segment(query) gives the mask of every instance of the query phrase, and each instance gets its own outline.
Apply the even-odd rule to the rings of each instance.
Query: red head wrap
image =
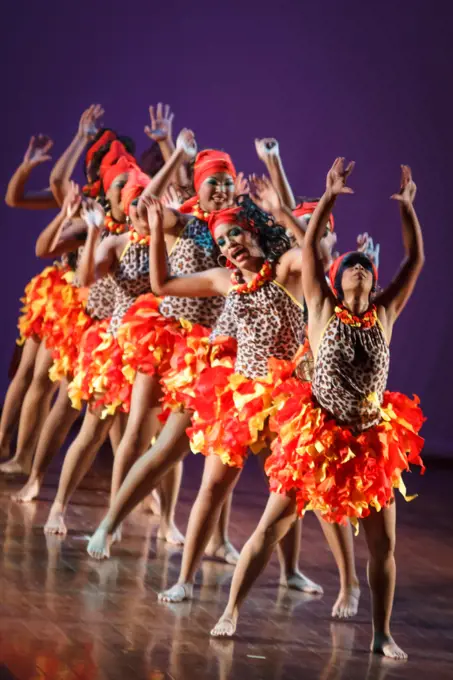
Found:
[[[210,214],[208,222],[208,227],[214,239],[214,236],[216,227],[220,224],[237,224],[249,231],[253,232],[255,231],[254,227],[241,216],[241,208],[237,207],[230,208],[218,211],[214,211]]]
[[[111,145],[109,150],[106,154],[102,160],[100,167],[100,176],[103,181],[105,172],[121,158],[126,158],[130,164],[137,164],[134,156],[128,153],[123,143],[117,140],[114,140]]]
[[[296,217],[302,217],[305,215],[312,215],[318,204],[320,201],[304,201],[297,206],[293,211],[293,215]],[[332,213],[329,218],[329,222],[332,232],[334,229],[334,218]]]
[[[350,255],[357,251],[349,251],[336,258],[330,267],[329,272],[329,279],[332,290],[336,296],[338,296],[338,292],[335,286],[335,283],[338,272],[345,258]],[[374,279],[375,285],[378,280],[378,271],[375,266],[371,259],[367,257],[364,253],[360,253],[363,255],[371,262]]]
[[[118,161],[111,166],[105,169],[102,177],[102,181],[105,193],[107,193],[113,182],[118,176],[129,172],[132,168],[137,167],[126,157],[121,157]]]
[[[130,206],[133,200],[139,197],[150,181],[150,177],[139,169],[138,166],[130,169],[127,183],[122,190],[121,197],[124,211],[126,215],[128,215]]]
[[[117,140],[117,134],[110,130],[105,130],[98,140],[89,147],[86,153],[85,158],[85,165],[87,166],[91,161],[95,153],[102,147],[112,141]]]
[[[230,156],[222,151],[208,149],[202,151],[197,155],[194,166],[194,188],[197,193],[203,181],[214,174],[222,172],[231,175],[234,180],[236,177],[236,171]]]

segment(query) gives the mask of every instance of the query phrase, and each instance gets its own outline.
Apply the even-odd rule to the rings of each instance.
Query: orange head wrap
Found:
[[[297,205],[292,214],[296,217],[302,217],[305,215],[312,215],[317,206],[320,201],[304,201]],[[332,213],[329,218],[329,222],[332,232],[334,229],[334,218]]]
[[[194,166],[194,188],[197,193],[203,181],[214,174],[222,172],[231,175],[234,180],[236,177],[236,171],[230,156],[224,152],[216,150],[208,149],[202,151],[197,155]]]
[[[106,154],[102,160],[100,167],[100,176],[103,181],[105,172],[121,158],[126,158],[132,164],[137,164],[134,156],[128,153],[123,143],[118,140],[114,140],[111,145],[109,150]]]
[[[87,166],[91,161],[96,152],[105,145],[117,139],[117,134],[110,130],[105,130],[103,133],[88,149],[85,156],[85,165]]]
[[[209,217],[208,227],[214,239],[215,237],[215,229],[220,224],[238,224],[244,229],[252,232],[256,231],[252,224],[249,223],[242,215],[242,209],[238,207],[234,207],[226,209],[212,212]]]
[[[150,177],[142,171],[136,166],[131,168],[129,172],[128,180],[121,193],[121,197],[124,211],[127,216],[129,213],[130,206],[133,200],[139,197],[150,181]]]
[[[364,264],[369,268],[371,264],[371,269],[373,276],[373,288],[375,287],[378,281],[378,272],[372,260],[365,254],[358,251],[350,251],[336,258],[330,267],[329,272],[329,279],[332,290],[337,297],[339,296],[339,287],[342,279],[338,280],[339,274],[342,274],[342,264],[343,266],[346,258],[355,255],[359,256],[364,259]]]
[[[104,188],[104,192],[107,193],[115,179],[120,175],[127,173],[133,168],[136,167],[127,157],[121,157],[118,161],[111,166],[105,169],[102,177],[102,183]]]

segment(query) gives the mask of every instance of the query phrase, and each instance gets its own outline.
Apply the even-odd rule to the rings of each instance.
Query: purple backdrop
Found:
[[[322,193],[326,172],[336,154],[355,159],[358,164],[351,181],[357,195],[340,200],[336,212],[340,249],[350,249],[358,232],[367,230],[381,242],[381,280],[387,281],[403,257],[397,206],[387,198],[398,188],[400,163],[410,163],[419,189],[417,206],[425,232],[427,263],[420,283],[394,334],[390,388],[420,395],[428,420],[424,430],[430,452],[446,454],[451,451],[449,433],[451,369],[450,340],[453,334],[450,251],[452,246],[450,209],[452,92],[450,87],[453,62],[452,22],[447,3],[402,0],[369,4],[361,0],[312,2],[281,0],[276,4],[253,1],[221,3],[203,1],[158,3],[121,1],[64,3],[48,0],[44,3],[15,0],[4,13],[4,34],[1,47],[4,67],[1,184],[3,188],[24,153],[30,134],[42,132],[54,137],[54,159],[70,141],[83,108],[96,101],[106,107],[105,123],[135,138],[139,152],[146,147],[147,105],[161,101],[170,103],[176,115],[175,132],[183,125],[195,129],[200,147],[224,147],[244,172],[261,170],[252,145],[255,136],[277,136],[288,175],[297,194],[314,195]],[[0,337],[0,392],[7,390],[7,369],[14,342],[19,298],[28,279],[45,265],[34,258],[34,240],[52,214],[13,210],[1,205],[3,235],[3,331]],[[45,186],[50,166],[37,176],[34,186]]]

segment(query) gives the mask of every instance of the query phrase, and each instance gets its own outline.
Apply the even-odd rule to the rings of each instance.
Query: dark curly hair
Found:
[[[273,217],[258,207],[248,195],[241,195],[236,198],[236,203],[241,209],[241,217],[249,223],[254,226],[257,231],[258,241],[266,259],[272,262],[276,262],[286,252],[291,249],[291,243],[285,228],[277,223]]]

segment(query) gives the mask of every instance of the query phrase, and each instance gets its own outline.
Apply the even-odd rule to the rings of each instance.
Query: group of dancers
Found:
[[[339,570],[340,590],[331,615],[346,618],[357,613],[360,591],[354,563],[353,530],[362,524],[369,551],[368,574],[373,610],[372,651],[396,658],[407,658],[391,637],[390,622],[395,584],[395,488],[407,498],[402,476],[412,462],[422,468],[420,431],[424,418],[417,399],[386,391],[393,326],[409,299],[424,263],[422,231],[414,208],[416,188],[408,166],[402,166],[400,190],[392,197],[399,204],[405,257],[397,274],[388,287],[378,287],[378,249],[367,234],[358,236],[356,250],[339,256],[335,251],[337,238],[332,212],[338,197],[354,193],[347,183],[355,165],[337,157],[328,173],[322,198],[296,200],[286,176],[276,139],[255,140],[256,151],[268,174],[246,178],[223,150],[198,150],[193,132],[184,128],[173,143],[173,114],[168,106],[150,107],[150,125],[145,128],[152,146],[137,160],[133,140],[101,125],[102,107],[94,104],[83,113],[74,139],[52,169],[49,190],[34,192],[27,186],[35,168],[50,159],[51,139],[40,135],[31,140],[24,159],[10,180],[5,201],[12,207],[59,210],[36,239],[36,255],[54,261],[26,285],[19,325],[22,356],[4,401],[0,429],[0,451],[6,459],[17,427],[17,445],[13,457],[0,465],[2,474],[27,474],[27,483],[13,498],[26,503],[38,497],[47,470],[85,406],[83,422],[65,457],[45,533],[65,535],[67,506],[108,436],[114,453],[109,509],[87,546],[93,559],[108,559],[113,544],[121,540],[121,523],[142,500],[160,515],[159,538],[184,547],[179,581],[158,599],[173,603],[192,598],[195,575],[204,553],[235,565],[228,604],[211,635],[232,636],[236,630],[239,608],[277,547],[281,566],[280,586],[321,594],[322,588],[299,572],[300,525],[308,509],[316,513]],[[239,555],[227,537],[232,493],[250,454],[260,459],[269,488],[269,500],[257,527]],[[182,475],[182,462],[190,451],[206,456],[202,482],[190,514],[185,539],[175,525],[174,517]],[[86,184],[81,189],[71,178],[82,155]]]

